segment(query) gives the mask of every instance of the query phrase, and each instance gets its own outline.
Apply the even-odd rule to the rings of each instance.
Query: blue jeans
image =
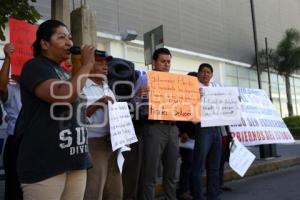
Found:
[[[180,172],[178,188],[178,194],[180,195],[186,192],[191,191],[192,179],[192,175],[191,177],[192,172],[193,154],[193,150],[191,149],[184,148],[180,148],[181,164],[180,168]]]
[[[207,200],[219,200],[219,172],[220,164],[222,149],[222,138],[221,131],[220,127],[210,127],[202,128],[198,125],[196,128],[195,146],[194,149],[194,159],[192,172],[193,192],[193,196],[194,200],[204,200],[203,191],[202,175],[206,166],[207,172]]]

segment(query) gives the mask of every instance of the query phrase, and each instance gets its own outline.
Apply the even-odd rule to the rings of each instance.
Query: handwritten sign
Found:
[[[149,119],[156,120],[165,120],[188,121],[200,121],[200,101],[199,86],[197,78],[195,77],[184,75],[179,75],[165,72],[150,71],[148,74],[149,98]]]
[[[264,144],[281,143],[295,143],[294,139],[286,125],[274,107],[266,94],[263,90],[246,88],[239,88],[239,90],[241,101],[241,115],[242,113],[241,123],[234,125],[230,125],[230,132],[232,136],[237,138],[243,145],[247,146]]]
[[[12,54],[12,58],[11,63],[12,69],[11,73],[15,75],[20,75],[23,66],[25,62],[26,62],[33,57],[32,45],[35,40],[36,36],[35,37],[36,34],[37,26],[24,22],[26,21],[10,18],[9,20],[10,38],[10,42],[14,44],[15,50],[16,51]]]
[[[117,162],[118,168],[120,173],[122,174],[123,167],[125,160],[125,159],[122,153],[127,151],[131,151],[131,148],[126,146],[124,146],[118,149]]]
[[[130,114],[128,107],[128,104],[125,102],[115,102],[113,105],[110,101],[109,104],[109,120],[110,126],[111,142],[113,151],[120,148],[135,142],[137,142],[137,137],[136,137]]]
[[[248,169],[251,165],[255,159],[255,155],[246,148],[235,138],[233,138],[233,142],[231,142],[230,155],[229,162],[229,166],[237,173],[242,177],[243,177]]]
[[[202,127],[221,126],[235,124],[240,123],[241,117],[240,105],[238,88],[234,87],[203,87],[202,108],[202,114],[201,125]]]

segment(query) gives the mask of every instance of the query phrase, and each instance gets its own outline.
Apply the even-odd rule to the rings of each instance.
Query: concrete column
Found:
[[[61,21],[69,27],[70,27],[70,0],[51,0],[51,18],[54,19]]]
[[[80,46],[83,44],[88,44],[93,45],[96,47],[97,43],[96,26],[96,13],[89,8],[86,4],[83,4],[82,6],[76,9],[71,12],[71,31],[74,44],[75,45]]]
[[[124,59],[126,58],[125,47],[123,43],[116,41],[110,41],[105,44],[105,50],[109,52],[112,56],[120,58],[124,58]]]
[[[217,79],[220,84],[225,85],[226,71],[225,66],[227,65],[223,62],[219,62],[218,70],[219,70],[218,74]]]

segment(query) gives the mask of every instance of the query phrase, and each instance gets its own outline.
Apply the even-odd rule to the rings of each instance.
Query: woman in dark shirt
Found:
[[[83,199],[86,182],[86,170],[91,167],[91,163],[88,152],[87,139],[87,133],[85,128],[79,125],[80,107],[79,97],[81,90],[85,84],[87,77],[95,62],[94,54],[95,48],[87,45],[82,46],[81,51],[82,65],[77,74],[70,78],[68,74],[59,64],[69,59],[70,55],[69,49],[73,44],[70,33],[67,28],[63,23],[56,20],[49,20],[42,23],[39,27],[36,34],[36,40],[33,45],[34,54],[34,58],[28,61],[24,66],[20,77],[21,97],[23,106],[15,130],[17,135],[22,135],[17,163],[17,169],[23,192],[23,196],[25,200],[40,199],[64,199],[81,200]]]

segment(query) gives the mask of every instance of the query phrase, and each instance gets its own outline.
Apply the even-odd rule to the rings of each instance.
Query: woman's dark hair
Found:
[[[41,43],[40,45],[41,40],[50,41],[51,36],[55,33],[56,28],[62,26],[66,27],[67,26],[63,23],[57,20],[48,20],[40,24],[36,33],[36,39],[32,46],[33,47],[33,51],[34,57],[36,57],[42,53],[42,52]]]
[[[213,73],[213,69],[211,65],[207,63],[203,63],[199,66],[198,71],[198,73],[204,69],[205,67],[209,69],[210,69],[211,73]]]

